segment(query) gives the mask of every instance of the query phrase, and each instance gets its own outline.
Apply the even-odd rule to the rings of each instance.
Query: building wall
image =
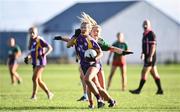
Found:
[[[16,41],[16,44],[19,45],[22,51],[27,50],[27,40],[28,42],[27,37],[27,32],[0,32],[0,63],[6,63],[6,62],[8,55],[8,49],[9,51],[8,42],[9,38],[14,37]]]
[[[157,39],[157,44],[158,60],[163,62],[167,60],[167,59],[171,59],[175,57],[170,55],[171,54],[178,54],[178,56],[179,62],[180,60],[180,54],[177,53],[179,53],[180,49],[180,41],[179,37],[180,26],[175,22],[173,20],[166,16],[158,10],[151,6],[150,4],[142,2],[139,2],[113,17],[107,21],[102,24],[102,36],[110,43],[111,43],[116,40],[116,33],[119,32],[123,32],[125,36],[125,39],[128,44],[129,48],[133,51],[134,51],[134,55],[127,56],[129,62],[133,63],[142,62],[140,59],[141,48],[142,32],[143,34],[142,24],[143,20],[147,18],[151,21],[153,29],[156,35]],[[107,54],[105,54],[105,57],[107,57]]]

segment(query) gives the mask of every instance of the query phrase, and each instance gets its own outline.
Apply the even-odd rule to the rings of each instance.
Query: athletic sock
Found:
[[[83,97],[84,96],[86,99],[87,97],[87,93],[84,93]]]
[[[101,99],[100,95],[98,94],[96,95],[95,96],[97,100],[98,101],[102,100]]]
[[[91,100],[89,100],[90,105],[93,105],[93,101]]]
[[[161,82],[160,79],[155,79],[155,82],[158,88],[158,90],[162,90],[161,86]]]
[[[146,81],[147,80],[141,79],[139,85],[139,86],[137,90],[141,91],[142,88]]]

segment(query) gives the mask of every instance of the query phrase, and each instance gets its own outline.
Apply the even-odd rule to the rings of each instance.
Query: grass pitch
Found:
[[[168,66],[160,65],[158,66],[158,70],[161,77],[162,86],[164,90],[164,95],[155,95],[157,89],[153,79],[149,74],[148,79],[140,95],[134,95],[128,92],[128,90],[124,92],[121,91],[121,77],[118,68],[112,80],[112,84],[108,92],[117,102],[117,106],[109,109],[107,102],[105,108],[101,109],[96,108],[92,110],[88,109],[88,102],[77,102],[76,100],[81,97],[83,93],[82,90],[82,86],[80,82],[79,74],[78,69],[78,65],[48,65],[45,70],[42,76],[49,89],[53,92],[55,96],[52,100],[48,100],[46,94],[40,89],[39,89],[36,101],[30,100],[32,89],[32,83],[31,79],[32,75],[32,67],[29,65],[20,65],[18,72],[23,78],[23,83],[19,85],[18,84],[14,86],[10,84],[10,76],[7,67],[4,65],[0,65],[0,111],[18,111],[16,112],[23,111],[48,111],[71,112],[69,111],[78,112],[85,112],[89,111],[100,112],[110,111],[119,112],[119,111],[123,112],[127,111],[131,112],[138,111],[150,111],[148,112],[156,111],[160,111],[164,112],[167,111],[171,112],[180,111],[180,65],[166,65]],[[138,65],[129,65],[127,70],[128,80],[128,89],[134,89],[138,87],[140,76],[142,66]],[[110,71],[110,67],[104,66],[105,75],[107,80]],[[94,100],[95,104],[96,102],[95,98]]]

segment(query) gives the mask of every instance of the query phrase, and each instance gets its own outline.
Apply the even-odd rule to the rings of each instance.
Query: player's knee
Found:
[[[42,80],[41,79],[37,79],[38,81],[38,83],[42,83]]]
[[[38,82],[38,78],[35,76],[33,76],[32,79],[33,82]]]
[[[144,76],[140,79],[145,80],[147,80],[147,78],[148,77]]]
[[[103,88],[98,86],[98,88],[97,86],[98,91],[103,91]]]
[[[84,80],[86,83],[90,83],[90,81],[89,77],[85,77]]]
[[[11,74],[15,74],[17,72],[14,70],[10,70]]]
[[[160,78],[160,76],[155,76],[154,78],[155,80],[159,80]]]

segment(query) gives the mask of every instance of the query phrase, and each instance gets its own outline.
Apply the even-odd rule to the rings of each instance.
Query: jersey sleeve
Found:
[[[156,44],[156,37],[154,33],[154,32],[151,31],[150,34],[149,40],[150,44]]]
[[[115,41],[112,45],[112,46],[116,47],[116,43]]]
[[[21,52],[21,50],[19,46],[17,45],[16,44],[15,52]]]
[[[97,42],[93,39],[91,40],[92,46],[94,49],[101,49]]]
[[[125,47],[125,50],[128,50],[128,46],[127,43],[124,43]]]
[[[100,38],[99,40],[98,38],[98,43],[99,45],[103,51],[107,51],[110,50],[110,45],[105,41],[103,40],[105,39]]]
[[[40,45],[43,47],[47,47],[48,45],[48,44],[44,39],[40,39]]]

